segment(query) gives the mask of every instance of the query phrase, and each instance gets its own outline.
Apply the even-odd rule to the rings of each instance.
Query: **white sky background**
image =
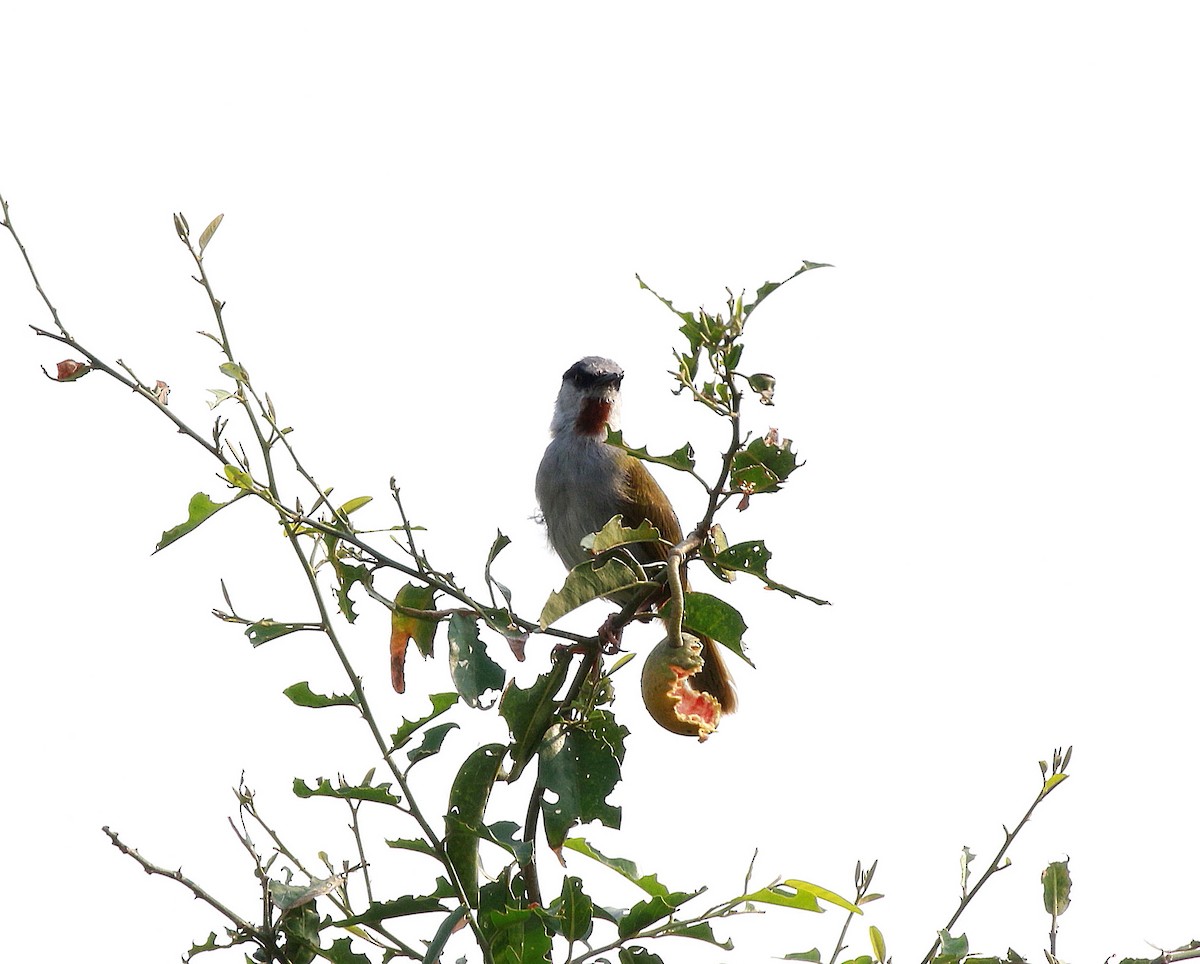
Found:
[[[752,289],[813,259],[838,265],[794,280],[753,316],[745,366],[777,375],[777,407],[749,410],[756,431],[776,424],[808,463],[785,489],[725,523],[732,538],[767,538],[776,578],[836,603],[822,609],[736,584],[759,671],[736,667],[744,708],[705,746],[660,732],[643,713],[630,667],[616,709],[630,727],[621,834],[585,827],[585,836],[679,889],[703,884],[732,895],[756,846],[760,879],[782,873],[851,893],[854,861],[879,859],[879,901],[851,934],[852,952],[867,953],[865,922],[881,927],[895,961],[918,961],[956,905],[959,848],[970,844],[980,871],[1041,784],[1036,761],[1074,743],[1072,775],[1016,842],[1013,861],[959,921],[977,951],[1040,956],[1048,926],[1037,878],[1047,862],[1069,854],[1075,886],[1058,945],[1068,962],[1153,953],[1200,936],[1197,809],[1197,293],[1197,15],[1190,4],[826,4],[562,6],[460,5],[417,14],[379,3],[350,7],[46,3],[9,9],[0,64],[0,190],[67,328],[95,351],[171,384],[174,411],[207,426],[206,389],[224,386],[214,347],[193,332],[213,325],[169,216],[182,209],[197,232],[219,211],[227,215],[206,260],[242,360],[291,425],[310,468],[342,496],[376,495],[361,521],[388,526],[387,478],[395,473],[435,560],[480,590],[482,562],[497,526],[515,540],[497,570],[530,615],[562,576],[534,523],[533,479],[561,371],[583,353],[608,353],[626,366],[626,437],[660,452],[692,439],[710,471],[721,440],[700,408],[668,394],[675,319],[634,283],[635,270],[680,306],[720,308],[724,286]],[[0,333],[9,381],[4,499],[9,518],[3,755],[7,806],[6,958],[168,960],[223,923],[175,884],[146,877],[99,832],[108,823],[152,860],[183,870],[249,915],[255,911],[251,869],[225,822],[240,771],[297,850],[352,857],[342,808],[291,796],[291,777],[361,776],[376,761],[350,712],[296,710],[278,692],[301,678],[328,692],[345,687],[318,639],[293,636],[253,652],[237,630],[210,619],[222,576],[247,615],[309,619],[297,573],[264,511],[243,504],[152,560],[149,551],[198,489],[222,495],[211,464],[152,411],[100,377],[55,387],[37,369],[71,354],[26,330],[50,322],[7,235],[0,237]],[[780,913],[717,927],[739,945],[728,955],[688,942],[654,947],[670,961],[744,961],[834,944],[842,916]],[[367,603],[349,645],[387,728],[426,709],[419,684],[446,689],[443,648],[403,699],[387,687],[386,618]],[[569,868],[611,904],[638,897],[578,857]],[[463,709],[448,757],[497,734]],[[699,490],[660,470],[685,523],[700,511]],[[521,817],[524,802],[501,796],[488,818]],[[544,649],[536,640],[519,678],[528,682]],[[379,821],[377,835],[412,835],[407,826]],[[430,762],[432,814],[445,801]],[[600,606],[567,624],[594,630]],[[638,650],[657,638],[645,629],[626,638]]]

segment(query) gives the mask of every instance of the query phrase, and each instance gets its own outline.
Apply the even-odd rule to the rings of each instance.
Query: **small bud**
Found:
[[[168,403],[168,397],[170,392],[170,388],[167,383],[161,380],[157,380],[153,392],[155,399],[160,405],[166,407]]]

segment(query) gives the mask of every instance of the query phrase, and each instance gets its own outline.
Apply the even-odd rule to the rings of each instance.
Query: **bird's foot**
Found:
[[[609,615],[599,628],[597,634],[601,644],[602,651],[607,655],[613,655],[620,652],[623,626],[616,622],[618,614],[614,613]]]

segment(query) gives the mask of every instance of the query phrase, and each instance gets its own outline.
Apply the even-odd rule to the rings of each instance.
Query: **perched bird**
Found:
[[[552,546],[569,569],[592,557],[580,544],[585,535],[600,530],[614,515],[621,515],[626,526],[635,528],[648,520],[670,545],[682,541],[681,526],[665,494],[641,461],[606,443],[607,430],[620,428],[622,369],[614,360],[590,355],[573,364],[564,374],[550,429],[552,437],[537,471],[536,493]],[[733,712],[736,706],[735,689],[717,643],[701,637],[704,667],[690,680],[697,688],[714,696],[725,713]],[[666,561],[668,549],[663,543],[633,543],[627,547],[641,563]],[[651,602],[659,606],[669,598],[669,591]],[[622,606],[629,600],[614,598]]]

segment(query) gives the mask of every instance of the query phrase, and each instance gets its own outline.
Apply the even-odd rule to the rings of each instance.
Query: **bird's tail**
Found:
[[[703,647],[702,655],[704,662],[703,667],[692,676],[690,681],[695,688],[711,694],[720,704],[723,715],[735,712],[738,704],[735,685],[722,654],[722,645],[702,635],[698,635]]]

